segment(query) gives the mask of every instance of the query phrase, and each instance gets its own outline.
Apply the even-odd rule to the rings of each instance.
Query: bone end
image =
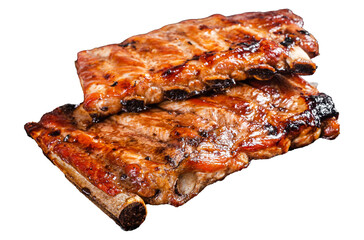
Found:
[[[132,203],[127,205],[121,212],[118,219],[121,227],[125,230],[128,231],[133,230],[139,227],[144,221],[146,217],[146,212],[147,214],[146,208],[144,204],[140,202],[134,202]]]

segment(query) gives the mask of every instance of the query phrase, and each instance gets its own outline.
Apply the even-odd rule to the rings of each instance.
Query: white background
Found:
[[[363,42],[364,32],[363,7],[359,5],[360,1],[228,1],[135,1],[39,1],[1,1],[0,8],[1,125],[1,156],[0,239],[7,239],[199,239],[364,239],[364,210],[363,103],[364,89]],[[315,75],[305,79],[319,83],[319,90],[332,96],[340,113],[341,135],[334,141],[320,139],[311,145],[268,160],[254,160],[248,168],[208,187],[184,206],[177,208],[170,206],[148,206],[147,220],[135,231],[125,232],[80,193],[66,180],[61,172],[48,161],[34,141],[27,137],[23,127],[26,122],[39,120],[42,114],[66,103],[80,103],[83,97],[74,65],[78,51],[121,41],[133,35],[146,32],[184,19],[205,17],[215,13],[228,15],[251,11],[277,10],[281,8],[289,8],[304,18],[305,28],[319,40],[321,55],[314,60],[319,67]]]

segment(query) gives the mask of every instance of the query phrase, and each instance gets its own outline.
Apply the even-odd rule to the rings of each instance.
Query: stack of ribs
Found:
[[[288,9],[268,12],[253,12],[229,16],[215,15],[202,19],[188,20],[166,26],[146,34],[134,36],[122,42],[80,52],[76,64],[77,70],[84,93],[84,102],[78,105],[67,104],[45,114],[39,122],[30,122],[25,125],[26,133],[36,141],[45,154],[66,176],[75,186],[125,230],[135,229],[144,221],[146,214],[145,203],[180,206],[198,194],[204,187],[248,166],[251,159],[266,159],[309,144],[319,138],[333,139],[339,135],[338,113],[331,98],[304,80],[299,75],[312,75],[317,68],[311,59],[319,54],[317,41],[309,32],[303,29],[303,20]]]

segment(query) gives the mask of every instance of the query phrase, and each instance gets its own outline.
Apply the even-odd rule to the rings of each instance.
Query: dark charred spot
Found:
[[[169,75],[173,72],[171,71],[173,70],[169,69],[165,71],[164,71],[161,76],[164,77],[170,76]]]
[[[60,135],[60,131],[58,130],[56,130],[51,132],[47,135],[54,137],[55,137]]]
[[[121,180],[123,180],[127,179],[128,176],[125,174],[121,174],[120,177]]]
[[[190,145],[194,147],[197,147],[201,141],[201,139],[197,138],[186,138],[188,139],[183,139],[182,142],[185,141]]]
[[[131,44],[129,43],[121,43],[119,44],[117,45],[124,48],[129,46]]]
[[[118,83],[116,80],[112,85],[109,86],[114,87],[118,84]]]
[[[130,46],[134,49],[137,47],[135,47],[136,41],[133,40],[129,42],[125,42],[125,41],[117,45],[124,48]]]
[[[199,61],[200,60],[204,62],[204,64],[208,64],[209,65],[213,63],[215,59],[215,56],[216,52],[212,51],[207,51],[209,52],[205,52],[199,57]]]
[[[285,131],[299,131],[300,127],[304,125],[308,126],[319,127],[321,126],[322,120],[332,117],[336,117],[337,118],[339,114],[336,109],[331,97],[323,93],[313,96],[306,96],[306,102],[308,105],[309,109],[300,114],[299,119],[292,119],[286,124]]]
[[[256,44],[257,43],[259,42],[254,39],[251,40],[244,41],[236,44],[238,45],[236,46],[250,47]]]
[[[267,134],[275,136],[278,134],[278,130],[277,127],[274,126],[270,124],[268,124],[264,126],[265,130],[269,133]]]
[[[100,108],[100,110],[105,112],[108,111],[108,107],[106,106],[104,106]]]
[[[288,112],[288,109],[287,109],[283,107],[278,107],[278,110],[282,112]]]
[[[316,65],[308,64],[303,64],[297,63],[299,64],[295,64],[293,68],[293,72],[296,73],[301,74],[310,75],[314,73],[316,70],[318,68],[314,66]]]
[[[148,156],[147,157],[146,155],[145,160],[149,160],[148,161],[152,159]]]
[[[223,90],[225,89],[233,86],[236,85],[236,81],[233,79],[214,79],[216,80],[211,80],[207,83],[209,83],[209,88],[212,90]]]
[[[199,60],[200,56],[196,55],[195,55],[189,60]]]
[[[178,65],[168,69],[163,72],[161,76],[165,78],[168,77],[174,77],[184,69],[185,65],[186,64],[180,64],[182,65]]]
[[[204,57],[207,58],[214,56],[216,53],[213,51],[209,51],[204,53]]]
[[[81,189],[81,192],[87,196],[91,195],[91,192],[89,188],[85,187]]]
[[[263,79],[265,80],[269,79],[273,77],[275,73],[276,72],[271,69],[267,68],[252,68],[246,71],[250,75],[255,77],[259,79]]]
[[[187,99],[185,98],[189,97],[189,93],[187,91],[180,89],[173,89],[164,92],[164,97],[169,100],[178,100]]]
[[[167,154],[164,158],[166,162],[172,166],[172,167],[176,167],[177,165],[177,164],[174,160],[173,158],[168,155]]]
[[[189,41],[186,42],[190,45],[194,45]]]
[[[295,121],[290,121],[286,124],[285,128],[285,132],[293,132],[291,131],[295,132],[299,131],[300,127],[303,126],[307,125],[307,122],[303,120],[293,120]]]
[[[104,79],[108,80],[109,79],[111,75],[110,74],[106,74],[102,77],[104,77]]]
[[[77,105],[71,104],[66,104],[58,108],[61,112],[67,115],[72,113],[75,110],[76,106]]]
[[[128,112],[140,112],[145,110],[148,108],[145,105],[143,100],[132,99],[132,100],[123,101],[123,99],[121,102],[124,107],[125,111]]]
[[[63,141],[65,142],[69,142],[68,141],[70,137],[70,134],[68,134],[64,137]]]
[[[248,52],[254,52],[258,50],[260,46],[260,39],[259,41],[254,38],[247,38],[246,40],[237,44],[238,48],[236,48],[237,51],[241,51],[241,49]]]
[[[303,29],[299,30],[297,30],[297,32],[305,35],[309,35],[311,34],[307,31]]]
[[[152,72],[156,70],[154,68],[150,68],[152,69],[147,70]]]
[[[91,154],[93,150],[92,146],[88,146],[84,148],[84,149],[87,154]]]
[[[208,132],[206,131],[199,131],[199,134],[200,136],[205,138],[208,137]]]
[[[113,147],[112,151],[116,151],[118,149],[114,148]]]
[[[156,189],[155,192],[154,197],[153,195],[154,198],[158,196],[161,192],[159,189]]]
[[[210,28],[206,25],[200,25],[199,28],[199,30],[205,30]]]
[[[165,150],[165,148],[163,147],[157,147],[155,151],[155,152],[157,155],[162,154]]]
[[[172,160],[172,158],[168,155],[167,154],[164,158],[166,161],[170,163]]]
[[[318,117],[320,120],[332,117],[336,117],[337,118],[339,113],[338,113],[336,109],[333,101],[332,98],[324,93],[319,93],[318,95],[314,96],[310,96],[306,98],[306,100],[311,110],[313,115]]]
[[[230,18],[226,18],[228,19],[224,19],[224,21],[227,21],[235,25],[237,24],[241,24],[241,22],[237,20],[234,20]]]
[[[283,40],[280,44],[286,47],[287,47],[293,44],[294,43],[294,39],[289,36],[286,36],[284,40],[284,42]]]
[[[98,114],[90,114],[91,119],[92,117],[92,122],[95,123],[96,123],[100,122],[100,118],[99,118]]]

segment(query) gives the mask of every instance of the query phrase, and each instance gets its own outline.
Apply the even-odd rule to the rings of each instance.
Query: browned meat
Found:
[[[26,131],[39,145],[47,156],[52,160],[63,161],[74,168],[89,181],[108,195],[113,196],[126,191],[140,196],[146,202],[152,204],[162,204],[166,203],[179,206],[198,194],[205,186],[222,179],[229,174],[247,167],[251,159],[269,158],[286,152],[290,149],[305,146],[320,137],[334,139],[339,133],[338,114],[330,97],[322,93],[297,76],[285,76],[277,75],[270,81],[246,80],[222,93],[176,102],[164,102],[152,109],[139,113],[126,113],[112,116],[85,129],[84,123],[90,115],[82,115],[82,108],[71,105],[66,105],[44,115],[39,123],[28,123],[25,127]]]
[[[145,105],[159,103],[165,99],[174,100],[181,100],[198,94],[212,88],[225,88],[249,77],[253,77],[261,80],[269,79],[277,72],[293,72],[297,74],[313,74],[317,66],[309,59],[318,55],[318,45],[314,37],[302,28],[303,20],[289,10],[278,11],[245,13],[227,17],[220,15],[214,15],[207,18],[182,21],[142,35],[133,36],[119,44],[115,44],[80,52],[76,64],[84,93],[84,99],[83,108],[96,118],[113,114],[123,111],[134,112],[145,110]]]

